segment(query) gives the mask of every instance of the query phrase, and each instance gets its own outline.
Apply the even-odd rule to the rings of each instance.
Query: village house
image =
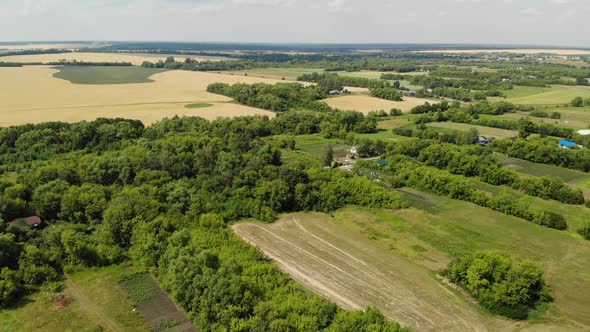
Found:
[[[28,216],[30,217],[16,219],[8,223],[10,225],[17,225],[22,224],[27,225],[32,228],[38,228],[42,223],[42,221],[40,217],[36,216]]]

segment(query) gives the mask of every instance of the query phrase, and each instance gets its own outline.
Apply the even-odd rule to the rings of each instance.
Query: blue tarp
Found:
[[[560,146],[571,147],[575,147],[577,143],[569,141],[565,140],[561,140],[559,143]]]

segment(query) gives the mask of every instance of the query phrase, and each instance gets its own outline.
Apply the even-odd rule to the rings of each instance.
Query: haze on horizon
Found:
[[[286,43],[429,43],[546,45],[590,47],[588,36],[590,29],[590,1],[582,0],[368,0],[361,1],[343,0],[72,0],[1,0],[0,5],[0,41],[40,41],[93,40],[123,41],[127,40],[156,41],[251,42]]]

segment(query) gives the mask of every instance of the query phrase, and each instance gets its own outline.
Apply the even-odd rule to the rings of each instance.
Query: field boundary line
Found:
[[[332,244],[314,234],[309,231],[303,226],[302,226],[296,218],[293,218],[294,223],[307,234],[311,235],[314,238],[320,241],[325,244],[350,258],[359,263],[365,266],[367,265],[366,263],[352,255],[344,251]]]

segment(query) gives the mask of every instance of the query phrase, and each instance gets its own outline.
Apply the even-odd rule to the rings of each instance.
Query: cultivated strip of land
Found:
[[[259,247],[267,256],[275,261],[295,279],[311,289],[327,297],[347,309],[357,309],[375,305],[382,310],[386,316],[418,331],[448,330],[457,331],[485,331],[489,319],[465,299],[441,284],[426,268],[411,263],[399,256],[385,252],[361,236],[340,227],[332,221],[319,214],[310,214],[305,218],[288,216],[271,225],[248,223],[234,225],[233,229],[243,238]]]

